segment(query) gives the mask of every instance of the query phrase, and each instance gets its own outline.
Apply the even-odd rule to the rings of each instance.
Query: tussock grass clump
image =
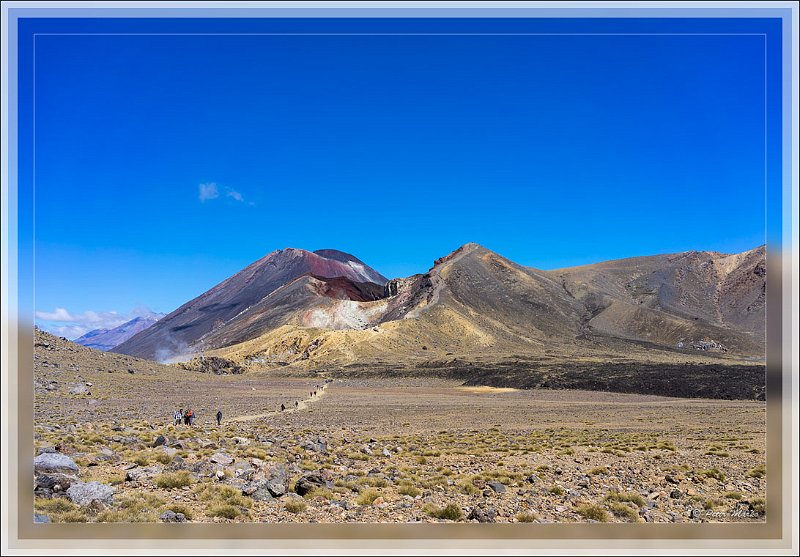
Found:
[[[51,513],[62,513],[74,510],[78,508],[77,506],[67,499],[63,497],[55,497],[51,499],[36,499],[34,506],[35,510]]]
[[[215,503],[228,504],[248,508],[252,507],[252,500],[241,494],[241,491],[232,487],[231,486],[206,486],[196,491],[200,500]]]
[[[158,475],[154,479],[154,483],[159,487],[165,489],[179,488],[191,485],[194,482],[192,477],[186,470],[173,473],[166,473]]]
[[[575,510],[578,514],[587,519],[595,520],[599,522],[607,522],[610,517],[606,510],[602,506],[591,504],[587,504],[579,507]]]
[[[366,485],[370,487],[381,488],[388,486],[388,481],[383,478],[370,477],[366,477],[359,480],[358,482],[363,485]]]
[[[536,514],[524,512],[519,512],[515,517],[518,522],[524,523],[528,523],[535,522],[538,518]]]
[[[589,475],[595,475],[608,474],[609,470],[606,466],[600,466],[590,469],[588,472]]]
[[[315,487],[303,496],[306,498],[322,497],[328,500],[333,500],[333,493],[331,490],[324,487]]]
[[[710,478],[713,478],[721,482],[725,480],[725,475],[718,468],[714,467],[713,468],[702,470],[700,474]]]
[[[194,515],[193,511],[191,507],[183,504],[174,503],[166,506],[166,510],[169,510],[176,513],[181,513],[185,516],[187,520],[191,520]]]
[[[766,512],[766,504],[764,498],[755,498],[750,501],[751,507],[757,514],[764,515]]]
[[[132,523],[137,522],[156,522],[158,517],[157,509],[163,504],[163,500],[152,494],[144,494],[140,496],[123,496],[117,499],[113,509],[106,510],[98,514],[96,518],[97,522],[113,523],[118,522]],[[36,501],[35,508],[40,511],[47,513],[52,522],[87,522],[88,518],[80,507],[63,498],[56,498],[52,499]]]
[[[70,511],[64,513],[53,516],[50,516],[52,522],[71,523],[83,523],[88,522],[88,518],[78,509]]]
[[[138,454],[133,460],[133,462],[139,466],[143,467],[148,465],[149,463],[149,458],[144,454]]]
[[[644,507],[646,503],[645,499],[637,493],[633,492],[619,493],[621,492],[614,492],[608,494],[605,498],[605,502],[610,503],[632,503],[639,507]]]
[[[301,499],[292,497],[285,502],[284,507],[287,511],[292,513],[297,514],[304,511],[307,507],[306,503]]]
[[[219,517],[233,520],[241,514],[240,509],[235,506],[228,504],[218,504],[216,505],[212,505],[206,512],[207,515],[213,517]]]
[[[548,489],[549,493],[553,495],[560,496],[564,495],[564,489],[559,486],[553,486]]]
[[[156,455],[155,459],[160,463],[165,465],[171,463],[174,457],[165,452],[160,452],[160,453]]]
[[[703,505],[706,510],[711,510],[715,508],[723,505],[725,503],[721,500],[717,499],[706,499]]]
[[[727,492],[723,494],[724,499],[725,498],[731,499],[735,500],[739,500],[742,499],[742,494],[738,492]]]
[[[468,495],[479,495],[482,491],[474,485],[469,479],[459,482],[458,485],[459,489],[464,493]]]
[[[638,521],[638,514],[636,510],[627,504],[619,502],[612,502],[614,501],[608,503],[608,507],[615,516],[634,522]]]
[[[440,508],[432,504],[427,504],[423,509],[428,515],[436,518],[456,521],[463,519],[463,512],[458,505],[451,503],[442,508]]]
[[[404,483],[400,486],[398,491],[400,495],[407,495],[413,497],[415,497],[421,494],[421,491],[409,483]]]
[[[381,496],[380,492],[374,489],[366,489],[360,493],[356,501],[360,505],[371,505],[377,498]]]
[[[353,491],[353,490],[357,490],[357,486],[356,482],[352,482],[341,479],[336,479],[334,482],[334,486],[341,489]]]
[[[746,477],[757,478],[764,478],[766,474],[766,469],[765,465],[761,464],[748,471],[745,475]]]

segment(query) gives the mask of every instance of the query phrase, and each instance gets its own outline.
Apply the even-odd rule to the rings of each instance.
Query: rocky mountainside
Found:
[[[74,340],[75,343],[102,351],[108,351],[124,342],[134,335],[148,328],[157,322],[165,314],[153,314],[149,316],[138,316],[127,322],[111,329],[95,329]]]
[[[301,286],[314,280],[321,297],[352,295],[356,300],[373,297],[372,291],[382,291],[387,279],[355,257],[337,250],[320,250],[316,252],[290,248],[272,252],[221,283],[175,310],[153,326],[114,348],[116,352],[163,361],[192,352],[195,345],[207,334],[226,343],[245,340],[245,334],[259,334],[287,319],[286,314],[307,308],[308,304]],[[219,330],[233,322],[234,331],[226,335]],[[329,279],[338,279],[327,287],[320,286]],[[302,283],[292,284],[303,277]]]
[[[471,365],[493,366],[512,374],[535,365],[581,365],[614,360],[668,364],[751,363],[763,361],[764,335],[765,253],[763,247],[733,256],[703,251],[635,258],[546,272],[519,265],[477,244],[468,244],[436,261],[428,273],[387,281],[353,257],[327,249],[313,254],[302,250],[283,250],[269,255],[169,315],[157,324],[114,349],[118,352],[156,359],[165,345],[188,356],[203,354],[221,356],[253,370],[287,366],[306,369],[324,369],[343,366],[403,370],[459,369]]]
[[[652,342],[663,345],[725,352],[729,350],[741,353],[763,354],[765,327],[766,264],[764,246],[739,254],[729,255],[712,252],[692,252],[625,259],[585,266],[544,272],[543,274],[559,282],[567,295],[581,303],[585,309],[583,324],[589,331],[621,338]]]

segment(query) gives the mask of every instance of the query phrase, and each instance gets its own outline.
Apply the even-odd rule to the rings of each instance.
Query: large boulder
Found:
[[[51,453],[44,453],[39,455],[34,458],[34,468],[35,472],[45,472],[78,473],[78,466],[72,459],[61,453],[53,452]]]
[[[160,434],[154,440],[152,446],[155,447],[161,446],[166,444],[167,440],[165,436]]]
[[[320,474],[315,472],[313,473],[307,474],[298,479],[295,485],[295,492],[299,495],[303,496],[317,488],[332,487],[331,483],[325,481]]]
[[[113,503],[114,488],[108,485],[97,482],[90,482],[86,483],[80,482],[75,482],[67,490],[67,496],[72,502],[82,506],[88,506],[94,501],[98,501],[108,506]]]
[[[265,477],[267,481],[267,487],[272,495],[276,497],[279,497],[287,493],[289,489],[289,472],[285,465],[282,464],[278,464],[267,470]]]
[[[58,473],[50,473],[46,474],[40,473],[36,473],[34,477],[34,494],[41,496],[49,497],[56,493],[61,493],[65,491],[74,483],[78,482],[78,478],[74,475]]]
[[[279,463],[263,473],[259,473],[257,477],[243,487],[242,492],[257,500],[268,501],[276,497],[280,497],[286,494],[289,490],[289,473],[287,467]]]

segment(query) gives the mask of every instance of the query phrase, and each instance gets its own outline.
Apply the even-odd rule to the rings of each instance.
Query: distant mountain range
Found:
[[[354,256],[334,250],[289,249],[274,251],[115,347],[115,352],[167,362],[208,353],[227,358],[254,370],[283,366],[323,369],[342,366],[424,368],[535,358],[563,362],[617,359],[629,362],[763,362],[765,342],[765,251],[763,246],[743,253],[690,252],[625,259],[547,272],[519,265],[477,244],[468,244],[437,260],[427,273],[389,280]]]
[[[123,324],[111,329],[95,329],[74,340],[75,343],[102,351],[108,351],[129,339],[134,335],[146,329],[154,324],[166,314],[152,314],[145,316],[138,316],[131,320]]]

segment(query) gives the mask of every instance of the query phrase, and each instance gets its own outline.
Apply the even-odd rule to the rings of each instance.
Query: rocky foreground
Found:
[[[763,450],[757,440],[733,436],[682,440],[652,432],[555,428],[507,431],[499,427],[469,431],[454,429],[426,433],[365,436],[358,428],[301,429],[261,423],[272,416],[216,426],[159,426],[143,421],[37,426],[34,488],[37,520],[59,522],[421,522],[444,521],[503,522],[690,522],[763,520],[765,511]]]
[[[35,360],[35,468],[32,472],[36,520],[55,522],[313,522],[341,523],[466,521],[489,522],[748,522],[765,520],[765,404],[761,401],[690,399],[572,390],[522,390],[463,385],[459,380],[429,378],[285,377],[251,374],[226,376],[179,369],[125,356],[100,353],[39,332]],[[171,425],[172,412],[190,405],[199,416],[193,427]],[[224,412],[221,427],[212,419],[218,408]]]

